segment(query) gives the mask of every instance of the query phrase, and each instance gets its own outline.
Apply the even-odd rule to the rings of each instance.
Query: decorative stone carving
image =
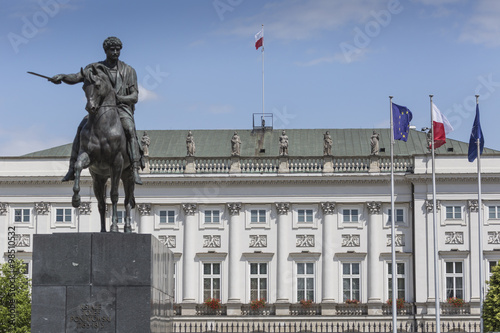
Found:
[[[89,202],[81,202],[80,206],[78,208],[79,214],[82,215],[89,215],[91,212],[91,203]]]
[[[500,231],[489,231],[488,234],[488,244],[500,244]]]
[[[323,202],[320,204],[324,214],[326,215],[330,215],[334,214],[335,206],[335,202]]]
[[[333,141],[330,135],[329,131],[327,131],[324,135],[324,147],[323,152],[324,156],[331,156],[332,154],[332,149]]]
[[[315,240],[314,235],[296,235],[296,247],[314,247],[315,245]]]
[[[250,242],[249,247],[253,248],[266,247],[267,247],[267,235],[250,235]]]
[[[464,244],[463,232],[445,232],[445,244]]]
[[[174,235],[159,235],[158,237],[159,241],[169,248],[175,248],[176,246],[176,236]]]
[[[395,237],[395,246],[396,246],[400,247],[405,246],[405,239],[404,234],[396,234]],[[392,239],[391,234],[388,234],[387,237],[387,243],[386,241],[387,246],[391,246],[392,244]]]
[[[231,140],[231,155],[234,156],[240,156],[241,140],[237,132],[235,131]]]
[[[276,203],[276,208],[279,215],[284,215],[288,214],[288,213],[290,209],[290,203],[280,202],[281,203]]]
[[[152,206],[150,203],[142,203],[137,205],[139,212],[141,216],[146,216],[151,214],[151,210]]]
[[[5,203],[0,202],[0,215],[5,215],[7,213],[8,205],[9,204]]]
[[[467,204],[470,212],[478,212],[479,210],[478,200],[468,200]]]
[[[231,216],[238,215],[239,215],[242,205],[241,203],[229,203],[228,202],[227,207]]]
[[[433,212],[433,201],[432,199],[430,199],[425,200],[425,206],[427,213],[429,213]],[[437,208],[438,212],[440,210],[441,202],[440,200],[436,200]]]
[[[221,236],[219,235],[204,235],[203,238],[203,247],[206,248],[220,248],[221,246]]]
[[[379,143],[380,135],[374,130],[372,135],[370,139],[371,155],[378,155],[379,153]]]
[[[193,135],[191,131],[188,131],[188,134],[186,138],[187,154],[187,156],[194,156],[195,154],[195,143]]]
[[[381,210],[381,206],[382,206],[381,202],[377,202],[373,201],[374,202],[366,202],[369,213],[370,214],[380,214]]]
[[[343,234],[342,237],[342,247],[359,247],[360,245],[360,235],[358,234]]]
[[[35,203],[34,206],[35,210],[38,215],[46,215],[50,211],[50,207],[49,203],[41,202],[37,203]]]
[[[30,234],[15,234],[14,237],[15,247],[30,247]]]
[[[184,211],[185,215],[190,216],[191,216],[195,215],[197,208],[197,204],[193,203],[186,203],[181,205]]]

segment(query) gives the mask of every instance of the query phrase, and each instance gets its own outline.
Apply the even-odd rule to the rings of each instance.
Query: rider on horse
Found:
[[[138,184],[143,184],[138,172],[139,168],[143,168],[141,156],[141,150],[136,133],[133,115],[138,98],[138,91],[137,76],[135,70],[130,66],[119,60],[120,52],[122,45],[121,41],[116,37],[109,37],[103,42],[103,47],[106,54],[106,60],[97,63],[104,65],[107,69],[107,73],[115,91],[119,116],[127,138],[127,148],[134,171],[134,181]],[[88,120],[86,116],[79,125],[72,147],[69,169],[62,181],[74,180],[75,176],[74,166],[77,159],[80,147],[80,133],[82,128]],[[59,74],[52,77],[50,81],[58,85],[62,82],[69,84],[75,84],[84,81],[83,73],[79,72],[74,74]],[[95,64],[90,64],[85,68],[85,72],[89,68]]]

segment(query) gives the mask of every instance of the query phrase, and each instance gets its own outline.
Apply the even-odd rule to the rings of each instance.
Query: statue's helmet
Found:
[[[105,39],[103,43],[103,47],[105,51],[109,49],[110,47],[115,46],[119,46],[120,50],[122,47],[122,43],[120,39],[116,37],[112,36]]]

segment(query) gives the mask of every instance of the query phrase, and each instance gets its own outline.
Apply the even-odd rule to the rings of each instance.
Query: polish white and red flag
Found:
[[[255,36],[255,44],[256,50],[263,46],[263,30],[260,30]]]
[[[446,136],[454,130],[447,118],[444,116],[436,106],[436,105],[432,104],[433,129],[434,137],[434,148],[438,148],[446,143]]]

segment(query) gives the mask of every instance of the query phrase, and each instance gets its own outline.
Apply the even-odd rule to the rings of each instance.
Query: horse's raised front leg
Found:
[[[84,152],[79,155],[75,164],[75,177],[73,189],[72,206],[76,208],[80,206],[81,200],[79,192],[80,192],[80,176],[83,169],[88,167],[90,163],[90,159],[87,153]]]

